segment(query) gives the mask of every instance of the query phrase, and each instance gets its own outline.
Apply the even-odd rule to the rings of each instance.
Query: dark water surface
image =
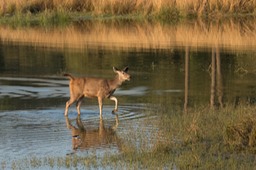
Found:
[[[154,134],[158,132],[158,128],[150,120],[157,120],[158,116],[149,111],[159,107],[184,109],[201,105],[206,105],[220,107],[227,105],[237,105],[241,103],[256,104],[256,70],[255,49],[237,50],[228,50],[224,48],[208,47],[200,48],[186,47],[152,48],[113,48],[90,45],[85,49],[67,48],[39,47],[22,43],[13,43],[3,42],[0,46],[0,156],[0,162],[9,163],[13,161],[30,157],[59,157],[71,154],[89,155],[91,154],[102,155],[106,152],[112,154],[119,153],[125,136],[139,129],[145,131],[150,142],[148,146],[154,145]],[[68,80],[62,76],[62,72],[68,72],[78,76],[92,76],[110,78],[114,76],[112,66],[120,67],[129,66],[132,80],[123,84],[115,93],[119,101],[118,119],[111,112],[114,107],[114,102],[106,100],[103,109],[103,123],[99,119],[99,111],[96,99],[85,99],[81,108],[81,118],[82,126],[76,123],[76,109],[72,105],[69,115],[69,119],[65,119],[64,114],[65,103],[69,97]]]

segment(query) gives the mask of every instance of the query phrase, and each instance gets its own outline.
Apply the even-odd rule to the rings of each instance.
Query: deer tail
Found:
[[[68,77],[72,80],[75,78],[70,74],[66,73],[62,75]]]

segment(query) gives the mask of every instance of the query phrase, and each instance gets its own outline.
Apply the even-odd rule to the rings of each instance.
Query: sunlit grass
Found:
[[[191,111],[186,114],[179,114],[176,116],[171,117],[167,115],[163,120],[163,126],[168,129],[169,127],[172,138],[176,137],[179,141],[171,145],[167,144],[169,150],[173,153],[177,153],[177,155],[174,159],[175,164],[182,169],[184,168],[223,169],[231,168],[239,169],[243,168],[247,169],[251,166],[255,166],[255,161],[250,162],[252,153],[254,153],[254,146],[240,142],[238,145],[243,145],[243,150],[240,150],[232,144],[234,139],[229,137],[230,133],[229,128],[235,126],[236,128],[238,123],[241,128],[246,128],[248,124],[255,119],[256,107],[254,106],[241,106],[235,107],[231,106],[227,106],[222,109],[217,109],[199,108]],[[247,137],[254,134],[249,133],[245,133],[240,136],[236,134],[236,139]],[[244,122],[242,125],[243,127],[240,126],[240,122]],[[254,129],[255,125],[250,128]],[[248,153],[245,157],[244,153]]]
[[[172,13],[169,17],[164,19],[170,19],[175,17],[171,11],[175,10],[179,11],[179,16],[195,16],[214,17],[218,17],[218,15],[238,15],[255,14],[256,4],[255,0],[222,0],[218,1],[212,0],[205,1],[197,0],[178,0],[180,1],[172,0],[110,0],[100,0],[96,1],[92,0],[83,1],[73,0],[8,0],[4,0],[0,2],[0,14],[5,15],[12,15],[19,12],[24,13],[40,13],[44,11],[55,11],[61,9],[67,12],[89,12],[94,15],[109,14],[113,15],[117,15],[138,14],[146,16],[155,16],[161,14]]]
[[[161,135],[166,140],[159,140],[153,144],[151,148],[143,149],[138,149],[132,145],[124,150],[124,152],[120,160],[120,155],[116,156],[116,161],[129,163],[133,162],[133,168],[144,167],[142,168],[153,167],[151,168],[158,167],[162,168],[166,167],[171,168],[175,166],[181,169],[226,169],[230,168],[239,169],[243,168],[247,169],[256,166],[256,162],[252,160],[253,156],[252,155],[255,151],[255,145],[250,145],[250,142],[246,143],[239,139],[250,137],[251,139],[255,139],[254,129],[256,125],[255,124],[250,124],[250,122],[255,120],[256,106],[240,106],[236,107],[228,106],[222,109],[211,109],[204,107],[192,109],[187,113],[183,113],[180,111],[167,111],[161,110],[162,113],[155,113],[161,115],[157,126],[159,129],[159,139]],[[252,129],[245,133],[236,134],[235,139],[229,137],[230,133],[230,127],[239,127],[242,129],[248,128],[248,124]],[[143,135],[138,135],[133,136],[131,135],[126,138],[135,139],[143,144],[148,139]],[[135,134],[142,132],[134,132]]]

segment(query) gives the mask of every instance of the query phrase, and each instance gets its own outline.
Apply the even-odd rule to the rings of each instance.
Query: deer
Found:
[[[113,79],[109,79],[90,77],[75,77],[70,74],[66,73],[65,72],[64,76],[69,77],[70,81],[69,84],[70,94],[70,98],[66,103],[65,112],[65,116],[68,116],[68,110],[71,105],[76,102],[76,108],[79,116],[81,114],[80,112],[80,108],[82,101],[83,97],[92,98],[97,98],[98,100],[100,115],[100,119],[102,119],[103,99],[107,98],[115,102],[115,107],[113,111],[112,112],[113,114],[118,111],[118,102],[117,98],[113,96],[113,94],[118,87],[122,85],[122,83],[126,81],[130,81],[130,77],[132,77],[127,73],[128,71],[128,67],[126,67],[122,70],[117,69],[119,68],[113,67],[113,71],[117,74],[116,75]]]

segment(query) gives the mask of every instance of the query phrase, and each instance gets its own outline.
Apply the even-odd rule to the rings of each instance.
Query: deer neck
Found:
[[[110,80],[109,84],[111,88],[111,89],[115,89],[119,87],[123,82],[119,77],[119,75],[116,75],[116,77],[114,79]]]

